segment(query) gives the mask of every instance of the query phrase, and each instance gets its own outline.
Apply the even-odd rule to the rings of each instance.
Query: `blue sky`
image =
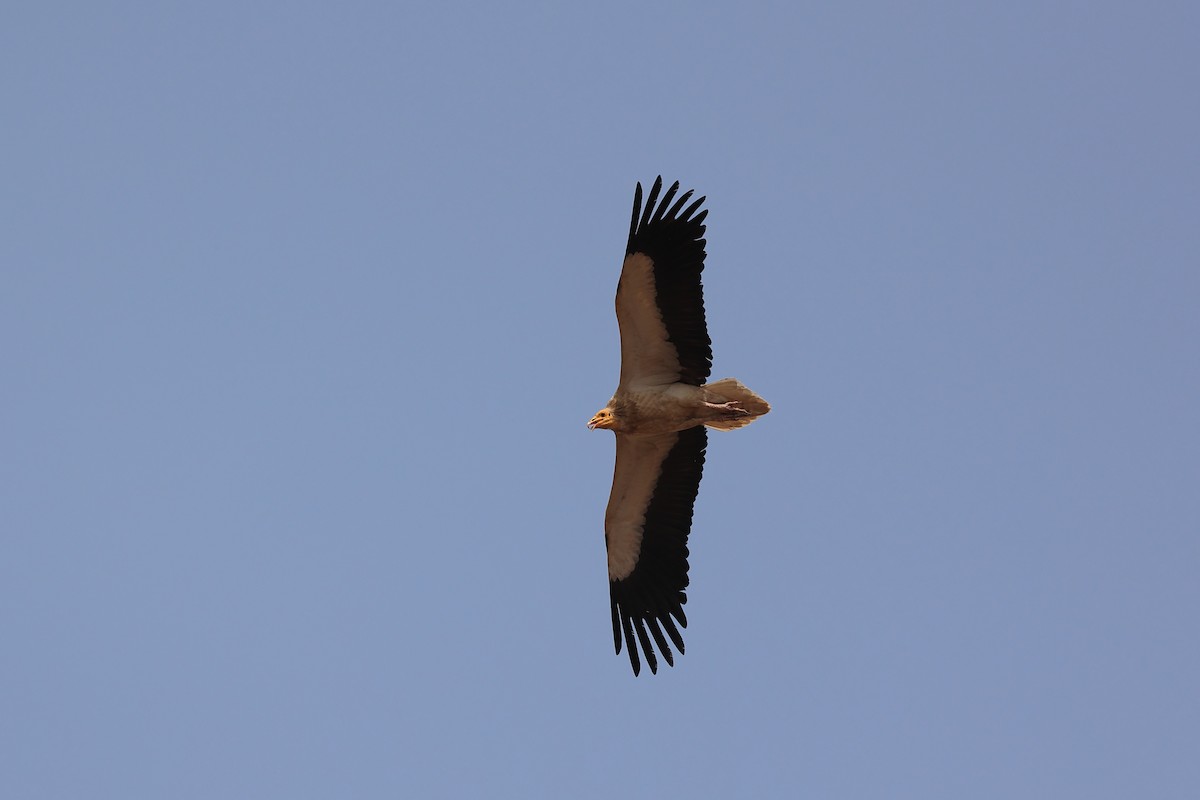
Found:
[[[220,4],[16,3],[0,35],[1,126],[0,467],[0,795],[13,798],[436,797],[1192,798],[1200,795],[1200,421],[1200,224],[1199,12],[1189,3],[799,4]],[[686,655],[672,668],[636,679],[612,651],[602,526],[614,452],[611,435],[583,427],[615,388],[619,350],[612,303],[635,183],[661,174],[709,196],[707,298],[717,377],[737,376],[773,403],[773,414],[739,433],[712,434],[693,532]]]

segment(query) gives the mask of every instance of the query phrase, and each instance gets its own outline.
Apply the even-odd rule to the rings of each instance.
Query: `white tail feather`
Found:
[[[703,386],[708,401],[713,403],[736,402],[748,413],[734,418],[715,420],[705,423],[708,427],[718,430],[733,430],[749,424],[759,417],[770,411],[770,405],[761,397],[735,379],[727,378]]]

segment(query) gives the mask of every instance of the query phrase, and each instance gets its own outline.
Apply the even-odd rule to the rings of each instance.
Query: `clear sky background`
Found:
[[[1200,797],[1200,100],[1200,14],[1195,3],[508,3],[20,3],[7,4],[0,32],[0,415],[0,796],[7,798],[653,797],[980,798]],[[686,656],[637,680],[612,647],[602,522],[612,472],[613,436],[583,427],[616,386],[619,344],[612,304],[635,185],[661,174],[709,196],[707,298],[717,377],[737,376],[773,403],[773,413],[744,431],[712,435],[693,531]]]

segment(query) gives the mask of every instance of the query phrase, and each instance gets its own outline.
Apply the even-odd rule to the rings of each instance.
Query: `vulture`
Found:
[[[620,383],[608,404],[591,418],[587,428],[613,430],[616,440],[614,477],[605,517],[611,612],[616,654],[625,646],[635,676],[640,673],[642,657],[654,674],[658,666],[655,644],[667,664],[674,666],[673,646],[682,655],[689,552],[687,542],[706,453],[707,429],[730,430],[742,427],[770,411],[769,403],[732,377],[707,384],[712,362],[711,341],[707,331],[701,279],[706,254],[704,197],[691,201],[692,189],[675,198],[681,185],[676,181],[661,197],[662,177],[656,179],[643,206],[642,184],[636,186],[629,235],[615,302],[621,345]]]

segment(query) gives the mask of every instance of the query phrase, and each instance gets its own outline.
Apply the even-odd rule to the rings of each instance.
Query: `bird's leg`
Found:
[[[727,412],[727,415],[735,417],[741,415],[748,414],[751,412],[741,407],[740,401],[731,401],[719,404],[715,403],[705,402],[707,408],[719,411]]]

